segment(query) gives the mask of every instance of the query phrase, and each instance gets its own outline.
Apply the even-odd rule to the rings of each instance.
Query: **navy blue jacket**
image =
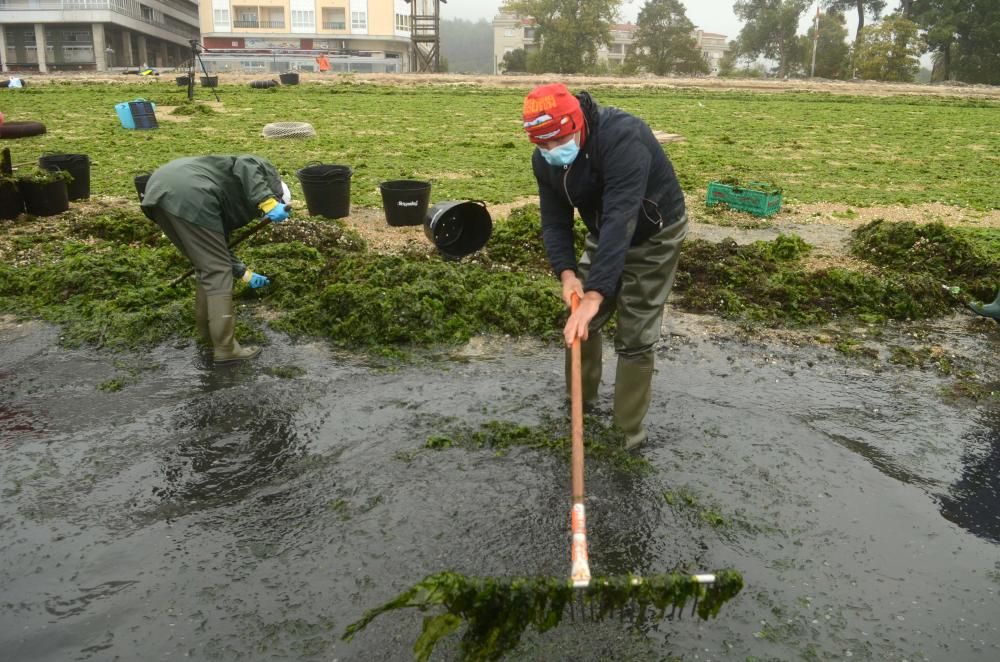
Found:
[[[685,211],[684,197],[672,165],[647,124],[638,118],[618,109],[599,107],[586,91],[577,95],[588,127],[585,144],[570,166],[549,166],[537,148],[532,157],[532,168],[538,183],[544,244],[553,270],[558,277],[566,269],[577,270],[577,263],[573,241],[574,208],[578,210],[589,232],[599,240],[584,287],[585,291],[597,291],[608,298],[617,291],[628,248],[640,244],[656,232],[682,217]]]

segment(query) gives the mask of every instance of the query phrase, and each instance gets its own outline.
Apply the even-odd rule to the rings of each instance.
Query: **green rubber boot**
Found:
[[[207,295],[207,308],[209,329],[213,348],[213,355],[215,363],[221,363],[251,359],[257,356],[261,351],[259,347],[241,347],[234,337],[236,320],[233,311],[231,293]]]
[[[200,283],[196,286],[195,309],[195,319],[198,336],[201,342],[207,344],[211,342],[211,338],[209,328],[208,316],[207,293]]]
[[[590,333],[587,340],[581,342],[581,374],[583,401],[585,406],[592,405],[597,399],[602,373],[602,335],[599,331]],[[571,398],[571,350],[567,348],[565,355],[565,374],[567,399]]]
[[[1000,292],[999,290],[997,296],[992,303],[983,305],[969,304],[969,306],[973,311],[982,316],[991,318],[1000,322]]]
[[[648,409],[651,398],[651,385],[654,363],[654,356],[652,350],[638,355],[618,355],[614,399],[614,423],[625,435],[625,450],[635,450],[647,440],[647,433],[642,423]]]

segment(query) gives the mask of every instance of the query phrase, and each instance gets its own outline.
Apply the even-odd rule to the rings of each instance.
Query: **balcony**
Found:
[[[163,16],[158,12],[144,15],[140,3],[135,0],[0,0],[0,11],[64,11],[97,10],[109,11],[187,38],[198,38],[200,33],[197,27],[170,16]]]
[[[233,29],[285,29],[285,24],[284,20],[261,21],[255,20],[233,20]]]
[[[334,30],[346,30],[346,21],[325,21],[321,24],[323,29]]]

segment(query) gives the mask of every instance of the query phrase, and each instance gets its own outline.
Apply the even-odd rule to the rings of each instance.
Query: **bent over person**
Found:
[[[671,289],[687,224],[684,197],[670,161],[648,126],[638,118],[615,108],[601,108],[586,91],[574,96],[562,83],[537,86],[525,99],[523,113],[524,128],[537,148],[532,155],[532,168],[538,184],[544,245],[552,268],[562,283],[562,297],[569,307],[573,293],[580,297],[578,309],[570,315],[563,332],[568,347],[579,337],[581,344],[583,395],[585,403],[596,401],[602,370],[602,329],[616,310],[619,318],[613,345],[618,356],[614,395],[614,423],[625,435],[626,448],[635,449],[648,438],[643,422],[650,403],[655,344],[660,338],[664,304]],[[574,250],[574,210],[578,211],[588,231],[582,256],[577,260]],[[566,381],[570,389],[570,352],[566,352]]]
[[[261,350],[256,347],[241,347],[236,340],[232,300],[233,278],[239,278],[253,289],[270,284],[266,276],[254,273],[232,255],[228,246],[228,234],[263,214],[270,222],[279,223],[289,218],[290,193],[274,166],[264,159],[250,155],[210,155],[176,159],[155,170],[149,178],[141,205],[145,214],[155,222],[174,245],[193,265],[197,282],[195,309],[196,326],[201,339],[212,344],[214,361],[218,363],[254,358]]]

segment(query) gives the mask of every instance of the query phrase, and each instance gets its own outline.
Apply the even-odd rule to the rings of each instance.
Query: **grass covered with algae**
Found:
[[[542,633],[558,626],[566,616],[593,621],[623,617],[627,610],[639,623],[651,618],[659,619],[692,603],[698,616],[705,620],[717,616],[722,606],[743,589],[743,576],[735,570],[719,570],[714,584],[706,586],[695,581],[691,575],[676,573],[640,578],[630,576],[594,577],[586,589],[574,588],[569,580],[546,577],[504,579],[468,577],[454,572],[443,572],[428,576],[385,604],[365,612],[359,620],[346,628],[343,639],[350,640],[381,614],[403,608],[415,608],[422,612],[440,606],[444,611],[424,618],[421,634],[414,644],[414,658],[422,662],[429,659],[437,643],[466,623],[460,646],[462,659],[472,661],[494,661],[515,648],[529,626]]]
[[[556,281],[548,271],[541,241],[538,206],[527,205],[496,221],[497,230],[486,249],[465,261],[448,261],[426,250],[384,255],[369,249],[364,240],[341,222],[305,217],[269,228],[242,245],[237,253],[248,265],[269,275],[274,284],[261,290],[238,289],[236,300],[241,310],[241,336],[258,342],[264,338],[254,312],[268,308],[270,326],[296,336],[323,337],[342,347],[392,354],[408,347],[463,343],[476,334],[501,334],[555,339],[565,313]],[[875,221],[854,230],[849,250],[866,265],[865,271],[834,267],[809,270],[804,265],[812,247],[795,234],[741,246],[730,238],[716,243],[691,239],[682,250],[673,303],[687,311],[715,313],[738,321],[776,326],[802,326],[839,320],[927,319],[947,314],[961,304],[945,285],[959,288],[965,297],[991,300],[1000,266],[993,248],[994,233],[973,233],[935,223],[920,225]],[[134,348],[194,334],[192,280],[173,288],[168,283],[189,265],[134,205],[96,208],[91,202],[49,219],[26,217],[4,223],[0,239],[0,311],[62,324],[64,344]]]

